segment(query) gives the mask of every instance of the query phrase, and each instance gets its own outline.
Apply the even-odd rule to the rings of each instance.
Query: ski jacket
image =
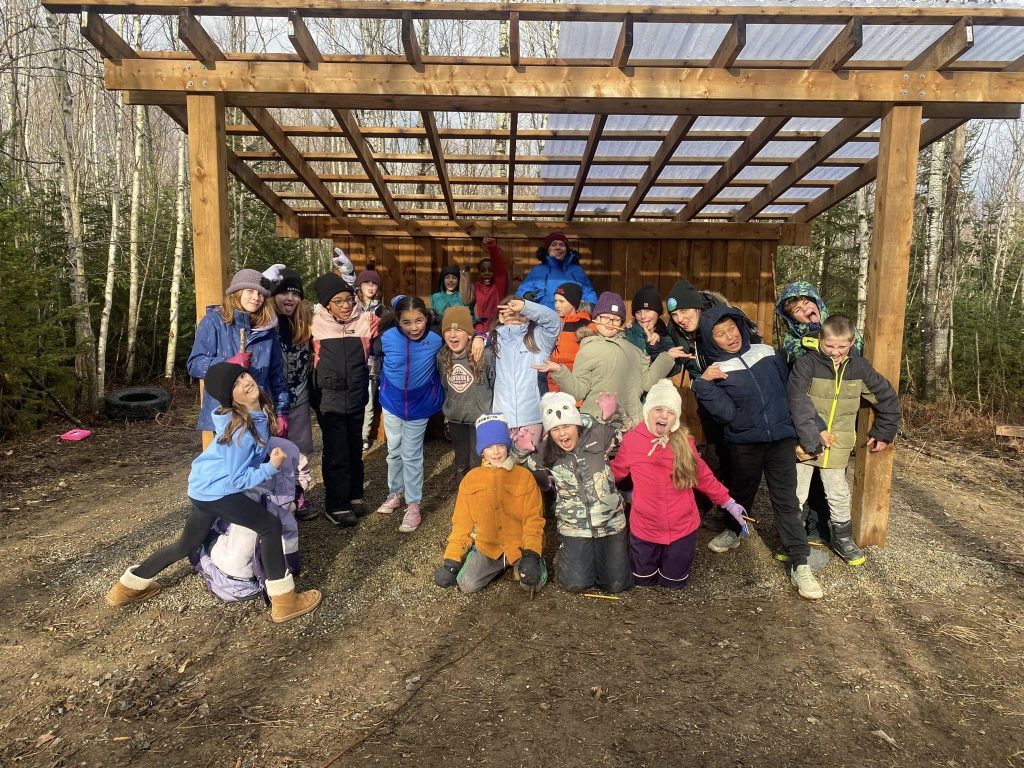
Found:
[[[821,323],[828,318],[829,313],[824,301],[812,284],[806,281],[797,281],[786,286],[780,295],[776,307],[776,313],[782,320],[786,328],[782,343],[782,347],[790,364],[808,350],[801,343],[802,338],[817,336],[821,327],[820,323],[799,323],[788,315],[783,308],[785,303],[791,299],[803,296],[808,298],[818,306]],[[863,338],[858,330],[855,334],[855,347],[859,355],[863,350]]]
[[[488,332],[497,315],[497,305],[508,295],[510,282],[508,265],[502,252],[497,243],[487,243],[487,247],[494,277],[491,286],[479,281],[473,283],[474,297],[474,304],[473,309],[474,325],[477,332],[484,333]]]
[[[214,501],[233,494],[247,491],[267,481],[277,474],[277,470],[269,461],[269,426],[266,414],[252,411],[251,416],[262,445],[255,440],[249,430],[242,428],[236,431],[231,441],[225,445],[218,441],[231,420],[231,412],[211,414],[216,438],[192,463],[188,481],[188,497],[201,501]]]
[[[552,351],[550,359],[572,370],[575,358],[580,348],[580,340],[577,335],[578,331],[587,328],[591,320],[589,313],[576,310],[561,320],[562,327],[557,339],[555,347]],[[548,374],[548,380],[549,392],[556,392],[560,390],[552,375]]]
[[[526,298],[527,294],[532,294],[531,300],[553,310],[555,290],[564,283],[576,283],[582,287],[582,300],[594,304],[597,300],[597,295],[589,279],[579,261],[578,253],[570,250],[561,261],[549,256],[545,247],[538,250],[537,257],[541,263],[533,267],[516,290],[516,295]]]
[[[318,414],[332,413],[346,415],[362,412],[368,400],[369,371],[368,362],[371,346],[377,334],[378,318],[371,312],[365,311],[356,303],[348,320],[338,321],[327,309],[319,308],[313,315],[312,328],[314,352],[311,405]]]
[[[521,315],[536,323],[533,339],[538,347],[538,352],[531,352],[524,343],[528,325],[502,325],[496,328],[497,347],[494,353],[495,377],[493,412],[503,414],[512,428],[542,423],[538,374],[531,366],[540,364],[548,360],[561,328],[560,319],[553,310],[531,301],[525,301]]]
[[[428,418],[442,409],[444,395],[436,365],[436,356],[443,342],[438,334],[429,330],[418,340],[412,340],[397,327],[392,327],[382,334],[379,345],[383,358],[379,397],[382,408],[405,421],[410,421]]]

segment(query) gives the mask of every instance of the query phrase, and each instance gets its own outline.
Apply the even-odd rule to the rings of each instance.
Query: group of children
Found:
[[[831,513],[831,547],[852,566],[865,560],[852,538],[846,473],[861,397],[868,399],[877,411],[867,449],[884,450],[894,439],[901,414],[897,394],[859,353],[859,337],[846,315],[830,316],[812,286],[798,283],[784,290],[777,309],[789,328],[783,345],[788,361],[762,342],[753,323],[723,298],[680,279],[667,296],[668,324],[655,286],[643,286],[632,300],[630,325],[623,296],[607,291],[597,296],[563,234],[552,233],[516,294],[508,294],[509,272],[497,243],[487,238],[475,283],[461,267],[446,268],[429,306],[418,296],[396,296],[384,310],[381,277],[371,266],[359,274],[339,249],[331,271],[315,280],[316,306],[307,304],[301,276],[279,264],[262,274],[247,268],[234,275],[221,307],[210,308],[197,331],[188,371],[206,384],[200,421],[205,450],[193,465],[189,493],[193,508],[180,540],[126,571],[107,597],[113,606],[135,602],[156,593],[156,573],[202,545],[215,518],[255,531],[275,622],[313,611],[321,599],[316,589],[297,594],[283,561],[280,520],[261,506],[259,488],[273,477],[285,458],[272,439],[288,437],[298,448],[294,507],[299,520],[318,516],[308,501],[312,411],[323,434],[324,515],[337,526],[354,526],[365,513],[363,459],[377,397],[387,442],[388,491],[378,513],[404,511],[399,531],[413,533],[422,523],[423,445],[430,417],[442,411],[454,449],[458,494],[444,561],[435,574],[436,584],[476,592],[510,569],[523,588],[542,589],[550,577],[543,555],[545,496],[554,510],[558,539],[555,580],[565,590],[619,592],[637,586],[685,587],[690,577],[702,507],[720,507],[725,527],[707,546],[720,554],[739,547],[760,481],[764,476],[790,579],[802,597],[817,600],[823,593],[808,563],[810,527],[803,509],[814,473],[820,474]],[[685,423],[680,391],[670,378],[686,368],[707,442],[704,458]]]

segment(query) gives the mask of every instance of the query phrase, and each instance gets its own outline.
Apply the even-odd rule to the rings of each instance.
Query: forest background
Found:
[[[0,438],[38,429],[55,414],[55,398],[80,415],[101,410],[103,394],[118,386],[157,382],[172,387],[187,382],[184,362],[192,342],[195,316],[185,136],[160,109],[124,106],[118,95],[103,89],[102,61],[80,34],[74,16],[52,16],[32,0],[4,0],[0,30],[0,362]],[[1021,423],[1024,411],[1024,121],[970,122],[921,153],[901,387],[908,401],[934,404],[938,411],[983,417],[986,422]],[[810,247],[779,249],[778,285],[800,278],[817,284],[832,310],[863,316],[865,269],[874,201],[872,185],[815,220]],[[232,269],[287,263],[310,279],[329,265],[329,242],[276,238],[273,213],[230,178],[229,199]],[[401,53],[395,21],[318,19],[320,36],[343,53]],[[500,55],[508,34],[486,35],[469,22],[421,23],[420,46],[425,52]],[[282,31],[241,17],[206,25],[217,41],[230,51],[265,50]],[[166,17],[113,17],[110,24],[138,48],[166,47],[175,37]],[[554,56],[560,29],[552,22],[525,31],[521,44],[526,56]],[[503,114],[461,114],[462,126],[502,127]],[[380,151],[428,151],[414,139],[381,141]],[[402,124],[403,113],[359,114],[362,124]],[[505,151],[493,142],[466,140],[455,152]],[[233,136],[233,149],[249,149],[252,138]],[[332,163],[332,173],[356,172],[344,163]],[[480,174],[480,166],[464,166],[459,175]]]

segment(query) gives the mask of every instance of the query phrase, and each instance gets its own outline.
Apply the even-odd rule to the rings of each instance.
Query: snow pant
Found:
[[[797,481],[796,489],[798,504],[802,507],[808,498],[813,474],[818,470],[828,504],[830,520],[834,523],[848,523],[851,518],[850,508],[851,504],[850,488],[846,476],[847,472],[846,467],[841,468],[818,468],[806,463],[796,463]]]
[[[367,404],[364,409],[361,434],[362,439],[362,443],[366,444],[372,442],[371,437],[372,425],[374,421],[378,382],[371,378],[368,385],[369,398]]]
[[[297,474],[297,482],[304,492],[308,490],[311,484],[310,462],[313,452],[312,419],[310,407],[308,401],[297,405],[292,405],[287,415],[289,423],[287,439],[291,440],[299,448],[299,458]]]
[[[262,564],[268,579],[282,579],[285,575],[285,560],[282,542],[282,525],[280,519],[268,511],[259,503],[243,493],[237,493],[212,501],[202,501],[189,498],[193,507],[186,520],[184,529],[178,540],[154,552],[133,571],[138,576],[145,579],[152,578],[177,561],[185,558],[201,546],[217,518],[254,531],[258,536]]]
[[[627,534],[625,530],[612,535],[600,537],[576,537],[560,535],[556,573],[557,583],[561,588],[571,592],[582,592],[596,587],[610,593],[622,592],[635,586],[629,564]]]
[[[462,593],[471,593],[480,591],[489,584],[498,579],[512,566],[503,555],[500,559],[491,559],[478,551],[476,547],[472,547],[467,554],[463,564],[457,576],[457,586]],[[548,576],[545,564],[542,557],[541,564],[540,583],[534,588],[539,592],[547,584]],[[525,590],[530,590],[529,586],[519,582],[520,587]],[[518,572],[516,578],[518,582]]]
[[[351,414],[321,413],[318,418],[323,438],[322,470],[325,492],[325,512],[352,511],[352,499],[362,499],[364,494],[364,466],[361,443],[362,410]]]
[[[386,410],[382,413],[388,450],[387,457],[389,493],[402,493],[407,504],[418,503],[422,500],[423,470],[423,449],[425,433],[429,419],[404,420]]]
[[[793,566],[806,564],[809,553],[809,547],[801,510],[797,500],[796,490],[797,480],[795,457],[796,439],[784,439],[779,441],[745,444],[730,444],[732,467],[732,481],[728,487],[734,500],[749,511],[752,507],[762,476],[766,481],[773,512],[775,526],[781,541],[782,551],[788,555]],[[725,522],[731,530],[739,534],[739,524],[729,515]]]
[[[660,586],[673,589],[680,589],[687,586],[696,550],[696,531],[689,534],[666,545],[646,541],[629,533],[629,558],[635,584],[639,586]]]
[[[453,421],[448,421],[448,431],[454,447],[454,468],[456,473],[455,482],[461,482],[462,478],[474,467],[479,466],[480,462],[476,450],[476,437],[475,424]]]

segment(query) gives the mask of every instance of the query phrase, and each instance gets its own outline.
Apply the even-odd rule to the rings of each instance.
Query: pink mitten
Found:
[[[239,365],[248,370],[250,369],[252,361],[252,354],[248,352],[240,352],[235,355],[227,359],[226,362]]]
[[[289,422],[286,414],[278,414],[276,418],[277,422],[277,436],[281,438],[287,438],[288,428]]]
[[[598,398],[598,404],[601,411],[602,420],[607,421],[615,412],[617,405],[617,395],[613,393],[601,393]]]
[[[517,449],[528,453],[532,453],[536,450],[536,446],[531,431],[526,429],[520,429],[514,437],[514,443]]]

